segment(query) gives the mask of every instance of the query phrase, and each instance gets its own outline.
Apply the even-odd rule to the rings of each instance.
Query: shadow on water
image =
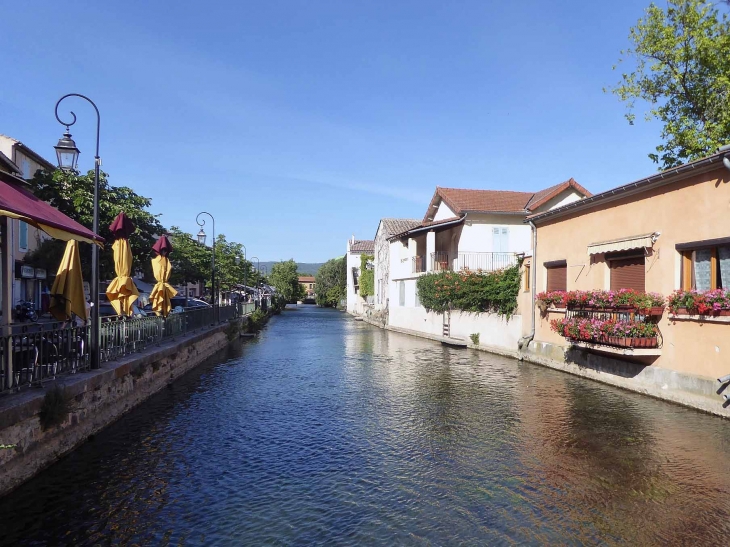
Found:
[[[547,369],[488,354],[445,347],[437,343],[373,328],[336,311],[305,307],[276,317],[258,339],[217,356],[122,418],[79,449],[0,502],[3,545],[86,544],[446,544],[725,544],[730,530],[730,438],[728,424],[719,419]]]

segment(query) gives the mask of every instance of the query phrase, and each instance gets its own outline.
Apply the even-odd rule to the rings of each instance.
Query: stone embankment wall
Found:
[[[56,382],[48,382],[43,389],[27,389],[21,393],[5,396],[0,402],[0,442],[5,448],[0,449],[0,495],[9,492],[66,454],[137,405],[226,346],[237,337],[242,325],[237,321],[215,327],[197,334],[165,342],[158,347],[149,348],[143,353],[130,355],[113,362],[106,363],[98,370],[61,377]],[[57,385],[63,386],[68,404],[68,413],[62,423],[44,430],[41,423],[40,414],[46,393]]]

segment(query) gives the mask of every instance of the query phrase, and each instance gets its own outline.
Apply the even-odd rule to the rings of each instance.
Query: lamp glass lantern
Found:
[[[197,235],[197,240],[199,244],[204,245],[205,245],[206,241],[206,235],[203,229],[204,228],[201,228]]]
[[[66,171],[75,171],[80,152],[71,136],[68,127],[63,136],[55,147],[59,169]]]

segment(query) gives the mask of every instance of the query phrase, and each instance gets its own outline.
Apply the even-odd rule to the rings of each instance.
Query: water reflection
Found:
[[[444,347],[437,343],[377,329],[334,311],[308,308],[278,316],[258,339],[206,364],[100,434],[97,438],[1,502],[2,540],[6,545],[55,543],[222,544],[466,544],[545,543],[724,544],[730,531],[729,424],[719,419],[546,369],[483,353]]]

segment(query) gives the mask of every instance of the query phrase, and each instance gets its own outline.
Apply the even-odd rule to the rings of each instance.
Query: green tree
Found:
[[[284,262],[280,262],[273,265],[269,277],[269,282],[277,291],[284,301],[289,303],[296,302],[300,289],[298,278],[297,263],[292,259]]]
[[[219,289],[228,290],[237,285],[243,284],[245,279],[248,284],[252,285],[258,282],[259,278],[251,263],[243,258],[244,254],[243,246],[239,243],[227,241],[225,235],[221,234],[217,236],[216,247],[216,273],[218,280]]]
[[[341,299],[345,298],[346,294],[346,261],[345,257],[330,259],[320,268],[316,276],[316,303],[321,306],[330,307],[334,307],[338,306]]]
[[[374,270],[373,261],[374,257],[371,255],[361,254],[360,258],[361,264],[360,270],[359,291],[360,296],[364,298],[368,296],[374,295]]]
[[[708,155],[730,140],[730,23],[726,13],[721,13],[714,4],[705,0],[668,0],[666,10],[652,4],[647,9],[644,16],[630,32],[631,47],[623,51],[619,64],[630,59],[635,63],[633,70],[623,73],[621,81],[610,91],[627,103],[627,119],[631,125],[635,120],[634,108],[637,100],[646,101],[650,106],[645,119],[657,119],[663,124],[661,136],[664,141],[648,156],[665,169]]]
[[[100,275],[101,280],[114,278],[115,274],[111,243],[113,239],[108,227],[120,211],[124,213],[135,223],[136,229],[129,239],[134,259],[134,271],[142,271],[146,279],[151,279],[151,267],[150,260],[153,254],[151,249],[156,237],[164,231],[156,215],[149,212],[151,200],[134,192],[130,187],[118,187],[109,185],[107,173],[101,172],[99,187],[99,234],[109,242],[99,256]],[[88,228],[93,228],[93,215],[94,172],[90,171],[84,175],[56,170],[50,173],[39,169],[30,183],[31,189],[37,197]],[[39,262],[44,261],[45,257],[56,256],[58,247],[65,246],[64,242],[51,241],[43,243],[41,250],[31,258]],[[91,256],[90,245],[81,245],[80,250],[84,276],[88,278],[91,270],[90,263]],[[42,266],[52,271],[58,267],[58,262]]]
[[[174,226],[167,232],[174,250],[170,255],[170,259],[172,268],[170,278],[172,284],[183,285],[189,282],[195,283],[201,281],[209,285],[211,276],[211,249],[199,243],[191,234],[184,232],[178,227]]]

